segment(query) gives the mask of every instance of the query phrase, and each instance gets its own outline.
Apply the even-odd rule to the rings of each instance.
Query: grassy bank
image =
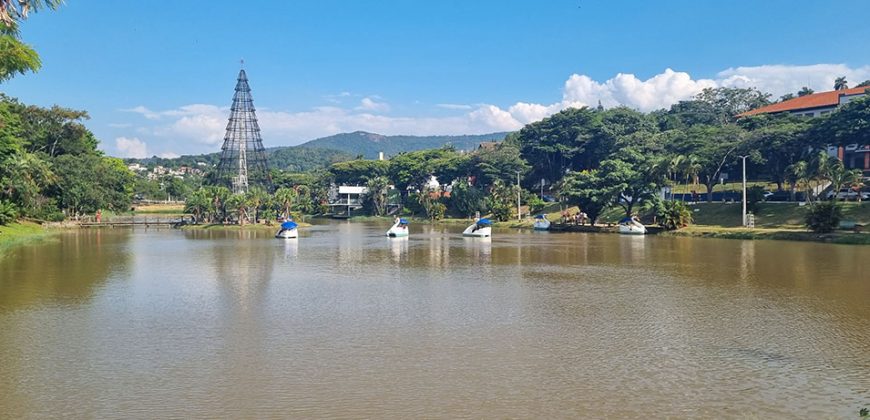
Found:
[[[42,226],[36,223],[28,222],[17,222],[4,226],[0,226],[0,253],[12,247],[30,242],[41,241],[50,238],[54,232],[46,229]]]
[[[271,231],[280,228],[279,224],[274,224],[270,225],[264,224],[247,224],[243,225],[229,224],[198,224],[196,225],[184,225],[179,228],[183,230],[225,230],[229,231],[238,230],[267,230]],[[312,224],[301,222],[297,222],[299,227],[308,227]]]
[[[825,242],[829,243],[861,245],[870,245],[870,234],[841,231],[828,234],[818,234],[804,230],[794,229],[760,228],[748,228],[736,227],[728,228],[709,226],[691,226],[676,231],[661,233],[666,236],[713,238],[750,240],[764,239],[769,240],[779,240]]]

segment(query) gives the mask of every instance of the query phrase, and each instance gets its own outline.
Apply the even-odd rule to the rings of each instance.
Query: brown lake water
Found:
[[[10,249],[0,259],[0,418],[226,418],[350,418],[373,417],[416,418],[626,418],[663,417],[856,418],[859,407],[870,407],[870,247],[807,243],[500,231],[490,240],[461,238],[462,226],[412,226],[410,239],[385,239],[386,225],[340,222],[307,227],[296,241],[275,240],[265,231],[96,230],[65,233],[56,241]]]

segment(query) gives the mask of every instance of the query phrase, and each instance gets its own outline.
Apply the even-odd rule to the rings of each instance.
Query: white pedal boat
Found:
[[[535,220],[533,226],[533,230],[539,230],[544,231],[550,229],[551,222],[547,219],[545,215],[541,214],[535,216]]]
[[[467,227],[463,232],[463,236],[468,237],[491,237],[491,221],[488,219],[479,219],[473,224]]]
[[[397,218],[393,226],[386,232],[386,236],[395,238],[400,237],[409,237],[409,230],[408,221],[403,218]]]
[[[618,227],[618,233],[622,234],[633,235],[643,235],[647,233],[646,227],[634,218],[625,218],[619,222]]]
[[[281,229],[276,233],[275,237],[279,239],[289,239],[298,238],[298,232],[297,228],[298,226],[295,222],[291,221],[287,221],[281,224]]]

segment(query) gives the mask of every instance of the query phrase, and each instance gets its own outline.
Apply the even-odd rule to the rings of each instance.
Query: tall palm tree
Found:
[[[63,3],[63,0],[0,0],[0,21],[7,26],[13,26],[22,20],[27,19],[29,13],[44,9],[55,9]]]
[[[207,212],[209,207],[210,198],[207,191],[204,189],[199,189],[186,197],[185,202],[185,207],[184,209],[185,213],[191,213],[194,217],[194,224],[199,223]]]
[[[298,196],[297,192],[291,188],[282,188],[284,187],[278,189],[275,193],[275,198],[279,208],[280,208],[282,216],[289,217],[293,206]]]
[[[834,90],[843,90],[848,89],[848,83],[845,77],[841,76],[836,78],[834,84]]]

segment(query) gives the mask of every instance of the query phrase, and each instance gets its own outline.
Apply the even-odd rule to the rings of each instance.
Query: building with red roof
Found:
[[[865,86],[856,88],[815,93],[787,100],[752,110],[738,115],[738,117],[743,117],[764,114],[788,113],[800,116],[811,117],[816,117],[828,114],[844,104],[867,95],[870,88]],[[849,144],[851,145],[839,145],[829,148],[828,153],[843,161],[847,168],[862,168],[866,175],[870,175],[870,145]]]

